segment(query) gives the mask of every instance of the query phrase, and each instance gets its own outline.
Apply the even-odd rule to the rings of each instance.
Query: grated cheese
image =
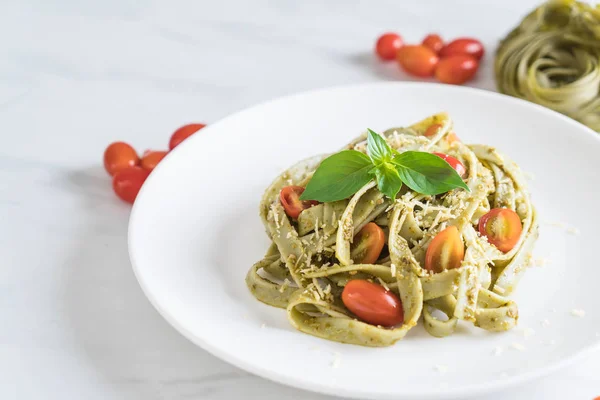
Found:
[[[262,329],[266,328],[266,324],[264,323],[261,324],[261,329]]]
[[[290,283],[291,283],[286,277],[283,283],[278,290],[281,294],[282,293],[288,288]]]
[[[524,345],[515,342],[511,344],[511,348],[515,349],[516,350],[521,351],[521,352],[526,350],[526,347]]]
[[[523,331],[522,331],[525,338],[528,338],[534,335],[535,334],[535,330],[531,328],[527,327],[529,328],[524,328]]]
[[[335,369],[339,368],[339,367],[341,364],[341,354],[338,352],[334,352],[333,355],[333,360],[331,364],[331,367]]]
[[[504,351],[504,349],[502,347],[498,346],[494,348],[493,355],[496,356],[500,356]]]
[[[585,311],[582,309],[573,309],[570,311],[571,315],[572,315],[576,317],[583,318],[585,315]]]
[[[396,265],[392,263],[390,266],[391,275],[392,277],[396,277]]]
[[[541,326],[545,328],[550,326],[550,321],[547,319],[545,319],[541,321]]]
[[[542,257],[538,257],[533,260],[531,264],[533,266],[537,266],[541,267],[551,263],[551,260],[548,258]]]
[[[385,291],[389,291],[390,290],[385,281],[384,282],[381,278],[377,277],[378,280],[381,286],[382,286],[387,290]]]
[[[576,228],[572,227],[568,227],[567,230],[567,232],[574,235],[578,235],[580,234],[580,230]]]
[[[325,298],[324,293],[316,277],[312,279],[314,285],[317,290],[318,294],[319,294],[320,298]]]
[[[277,229],[280,229],[279,217],[277,212],[275,204],[271,204],[271,209],[274,221]]]

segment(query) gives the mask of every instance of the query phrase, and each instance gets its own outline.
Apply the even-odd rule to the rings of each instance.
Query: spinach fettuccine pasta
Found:
[[[367,346],[389,346],[401,339],[420,321],[428,332],[437,338],[451,335],[461,320],[488,331],[505,331],[515,327],[518,319],[517,305],[509,297],[529,263],[538,232],[537,217],[519,167],[495,149],[485,145],[467,145],[459,140],[448,115],[441,113],[405,128],[393,128],[379,134],[371,131],[354,139],[338,153],[328,156],[319,156],[299,162],[278,176],[266,190],[260,203],[260,215],[271,243],[264,257],[251,267],[245,279],[249,289],[260,302],[286,310],[289,322],[300,331],[329,340]]]
[[[503,93],[522,98],[542,105],[571,117],[595,130],[600,132],[600,6],[594,7],[584,2],[572,0],[551,0],[534,10],[502,41],[496,54],[495,73],[498,90]]]

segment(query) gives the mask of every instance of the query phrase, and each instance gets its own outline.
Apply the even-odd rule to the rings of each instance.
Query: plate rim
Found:
[[[245,371],[279,384],[283,384],[305,391],[352,398],[393,399],[408,397],[422,399],[447,399],[479,395],[513,387],[526,382],[534,380],[568,366],[589,353],[600,350],[600,340],[582,348],[559,361],[516,375],[450,389],[446,388],[430,388],[419,393],[378,392],[334,387],[310,380],[305,380],[300,376],[291,377],[274,370],[270,370],[245,361],[223,350],[191,332],[165,310],[153,295],[143,278],[140,266],[136,261],[135,252],[132,244],[140,201],[135,201],[132,207],[128,224],[128,252],[134,275],[144,294],[155,309],[171,326],[191,342],[218,358]],[[370,82],[364,83],[328,86],[289,94],[266,100],[230,113],[207,126],[202,130],[210,132],[214,126],[228,120],[280,101],[290,100],[298,97],[318,95],[325,92],[395,86],[400,90],[406,87],[439,87],[445,90],[471,93],[477,96],[486,96],[510,103],[520,104],[521,107],[528,107],[555,118],[559,118],[572,125],[582,134],[600,142],[599,134],[581,123],[556,111],[532,102],[493,91],[471,87],[457,86],[428,82]],[[138,195],[138,199],[144,199],[144,190],[147,185],[143,185]],[[174,149],[164,158],[168,160],[177,149]],[[155,168],[164,168],[165,160]],[[153,173],[147,178],[152,181]]]

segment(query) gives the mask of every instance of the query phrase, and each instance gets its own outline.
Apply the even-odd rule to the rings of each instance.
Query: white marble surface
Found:
[[[474,86],[493,90],[491,54],[496,42],[536,1],[327,1],[193,1],[183,2],[118,0],[94,1],[7,0],[0,3],[0,253],[0,305],[2,321],[0,332],[0,399],[170,399],[289,398],[315,400],[328,397],[281,386],[246,373],[219,360],[188,342],[163,321],[143,296],[132,273],[127,255],[126,234],[129,207],[116,199],[101,165],[101,152],[109,142],[119,139],[133,143],[139,150],[165,147],[172,129],[188,121],[212,121],[241,108],[288,93],[326,86],[360,82],[409,79],[393,66],[376,63],[371,53],[376,34],[389,29],[399,30],[408,41],[417,41],[434,29],[446,36],[475,35],[487,44],[488,54]],[[591,399],[600,394],[600,355],[596,353],[549,377],[486,398],[493,399]]]

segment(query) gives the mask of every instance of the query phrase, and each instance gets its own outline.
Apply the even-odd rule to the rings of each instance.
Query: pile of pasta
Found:
[[[491,331],[505,331],[514,327],[518,319],[518,306],[508,297],[514,290],[521,276],[531,261],[533,245],[538,235],[538,224],[524,178],[518,166],[493,148],[485,145],[467,145],[456,139],[452,122],[447,114],[440,112],[406,128],[392,128],[382,134],[391,147],[399,152],[411,150],[431,152],[443,152],[457,158],[467,167],[468,173],[465,180],[471,191],[456,189],[441,195],[429,196],[417,193],[404,186],[394,201],[384,196],[371,181],[349,199],[321,204],[304,210],[294,222],[286,214],[278,198],[282,188],[291,184],[305,187],[325,155],[301,161],[277,177],[264,193],[260,206],[260,215],[272,243],[262,260],[258,261],[248,272],[246,282],[252,294],[263,303],[286,309],[289,322],[300,331],[333,341],[369,346],[388,346],[403,338],[421,317],[426,331],[437,338],[453,334],[459,320],[467,321],[480,328]],[[357,319],[342,303],[341,294],[346,283],[354,279],[365,279],[381,285],[399,295],[404,311],[404,321],[400,326],[388,328],[368,324]],[[500,251],[479,234],[475,227],[480,217],[495,207],[509,208],[517,213],[523,223],[523,231],[516,246],[506,253]],[[457,227],[465,246],[465,256],[459,268],[433,273],[424,269],[424,257],[429,244],[435,235],[449,226]],[[373,221],[385,230],[388,252],[373,264],[354,264],[350,256],[351,241],[355,234],[368,223]],[[343,148],[366,152],[366,133]],[[433,137],[427,137],[423,134],[432,123],[443,125]]]

